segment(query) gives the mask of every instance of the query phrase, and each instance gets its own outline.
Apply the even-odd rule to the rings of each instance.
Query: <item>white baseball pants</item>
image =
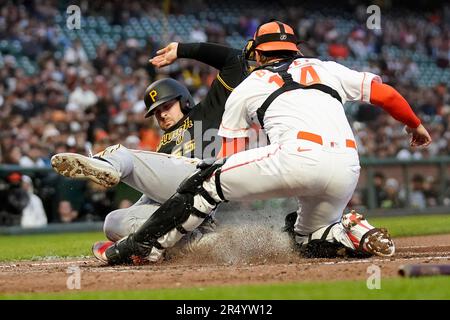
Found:
[[[344,142],[341,147],[326,147],[310,141],[297,139],[288,141],[282,144],[275,144],[242,152],[231,156],[221,169],[220,181],[225,200],[235,201],[253,199],[267,199],[277,197],[297,197],[300,204],[295,229],[297,233],[306,235],[340,220],[344,210],[356,187],[359,176],[360,168],[358,155],[356,149],[347,147]],[[215,184],[215,176],[202,185],[216,200],[220,201]]]

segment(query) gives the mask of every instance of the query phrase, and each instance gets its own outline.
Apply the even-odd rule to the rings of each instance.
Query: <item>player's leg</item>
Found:
[[[133,256],[139,256],[151,261],[157,261],[162,257],[164,250],[172,246],[182,238],[184,234],[197,228],[217,205],[226,199],[237,200],[250,198],[255,199],[264,199],[297,194],[302,191],[312,194],[324,189],[328,180],[320,174],[321,170],[310,170],[318,165],[322,165],[320,150],[311,153],[307,156],[303,155],[297,145],[285,146],[272,145],[266,147],[247,151],[231,156],[223,166],[218,161],[212,165],[205,165],[183,182],[177,192],[152,215],[137,232],[118,242],[106,250],[104,259],[112,264],[123,263],[130,263]]]
[[[92,250],[94,254],[98,259],[103,260],[102,255],[108,246],[131,234],[136,232],[152,215],[160,206],[146,196],[144,194],[134,205],[128,208],[120,209],[113,211],[106,217],[103,228],[105,234],[109,241],[99,241],[94,244]],[[183,240],[177,246],[177,250],[193,251],[206,234],[215,232],[216,226],[216,222],[214,218],[214,214],[210,214],[196,229],[187,232]]]
[[[102,256],[107,248],[111,246],[116,242],[133,232],[144,222],[150,217],[153,212],[157,210],[158,205],[146,196],[142,195],[138,201],[130,207],[116,210],[111,212],[106,216],[103,227],[104,234],[108,240],[107,241],[103,240],[95,242],[92,247],[93,254],[97,259],[102,260]]]
[[[132,256],[144,257],[152,262],[160,259],[165,249],[172,246],[181,239],[186,232],[194,230],[219,203],[226,200],[257,199],[265,199],[276,197],[298,195],[314,198],[326,193],[329,198],[321,199],[318,206],[310,208],[309,215],[322,217],[337,222],[356,184],[359,172],[354,172],[352,178],[347,176],[355,165],[352,161],[357,160],[357,156],[353,155],[348,163],[340,158],[335,157],[320,148],[306,152],[295,143],[281,146],[274,145],[242,152],[230,157],[224,165],[217,162],[212,165],[207,165],[185,180],[176,193],[153,214],[136,233],[120,241],[105,251],[105,260],[112,264],[130,262]],[[348,194],[347,199],[342,193],[345,189]],[[331,226],[328,231],[333,233],[335,229]],[[334,199],[339,202],[329,200]]]
[[[299,249],[303,256],[308,257],[317,258],[326,257],[331,258],[339,256],[362,257],[366,257],[371,255],[386,256],[392,256],[395,252],[395,245],[389,234],[385,228],[377,228],[373,226],[360,214],[352,210],[352,211],[343,215],[339,221],[330,224],[322,227],[313,232],[308,234],[304,232],[294,232],[294,227],[291,220],[297,216],[297,212],[289,214],[286,218],[286,225],[284,230],[290,232],[295,246]]]
[[[281,145],[276,144],[241,152],[231,156],[220,170],[220,175],[214,175],[202,185],[216,201],[238,201],[250,199],[266,199],[296,196],[300,191],[305,193],[312,192],[317,188],[324,187],[325,181],[317,175],[316,167],[321,165],[320,150],[312,150],[308,155],[300,153],[296,144],[290,145]]]
[[[342,214],[355,189],[359,176],[359,165],[346,160],[349,155],[337,154],[334,158],[333,163],[336,169],[324,193],[311,197],[299,197],[300,206],[297,212],[297,217],[295,224],[291,230],[296,243],[300,248],[303,254],[310,257],[334,257],[340,255],[361,255],[374,254],[382,256],[391,256],[395,250],[394,244],[385,229],[374,228],[371,224],[360,215],[355,212],[351,212],[343,215]],[[288,224],[293,222],[293,214],[285,220]]]
[[[160,205],[150,200],[147,196],[143,195],[135,204],[128,208],[118,209],[111,212],[106,216],[103,227],[105,235],[109,240],[115,242],[135,231],[159,208]]]
[[[105,235],[109,240],[115,242],[128,235],[137,231],[160,206],[160,204],[156,203],[144,195],[134,204],[128,208],[114,210],[106,216],[103,227]],[[196,236],[198,239],[199,233],[204,234],[214,232],[216,227],[216,223],[212,214],[199,227]]]
[[[185,178],[195,171],[196,165],[200,160],[160,153],[138,150],[133,150],[125,148],[122,146],[114,151],[108,151],[101,154],[101,158],[112,164],[121,174],[121,180],[131,187],[143,193],[156,202],[162,203],[175,193],[176,189]]]
[[[97,154],[92,158],[77,154],[69,153],[64,153],[58,154],[52,157],[52,165],[58,173],[74,178],[87,178],[106,187],[110,187],[121,181],[125,183],[156,201],[161,203],[167,200],[175,191],[181,181],[194,171],[198,160],[152,152],[128,149],[120,145],[107,147],[103,152]]]

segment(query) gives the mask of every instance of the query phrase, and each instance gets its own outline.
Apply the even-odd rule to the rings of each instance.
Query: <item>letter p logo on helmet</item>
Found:
[[[149,95],[153,102],[157,101],[155,100],[157,99],[155,99],[157,95],[157,91],[155,90],[151,90],[149,93]]]

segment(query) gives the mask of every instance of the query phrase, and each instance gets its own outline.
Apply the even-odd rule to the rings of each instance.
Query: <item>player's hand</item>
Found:
[[[411,147],[424,146],[428,146],[432,141],[431,137],[428,132],[422,124],[421,124],[416,128],[405,127],[405,130],[407,133],[412,135],[410,143]]]
[[[150,59],[149,62],[156,67],[159,68],[172,64],[177,58],[177,52],[178,44],[177,42],[173,42],[161,49],[156,52],[156,56]]]

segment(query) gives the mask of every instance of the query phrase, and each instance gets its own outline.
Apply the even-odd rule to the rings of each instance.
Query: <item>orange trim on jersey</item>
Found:
[[[421,123],[420,119],[416,116],[414,112],[406,100],[399,92],[389,85],[372,81],[371,86],[370,103],[381,107],[387,112],[395,119],[401,122],[411,128],[417,128]]]
[[[270,153],[260,158],[250,161],[248,161],[244,163],[236,165],[233,166],[222,170],[221,172],[222,174],[227,171],[249,164],[255,162],[260,161],[271,156],[275,155],[281,148],[281,146],[280,146],[272,153]]]

